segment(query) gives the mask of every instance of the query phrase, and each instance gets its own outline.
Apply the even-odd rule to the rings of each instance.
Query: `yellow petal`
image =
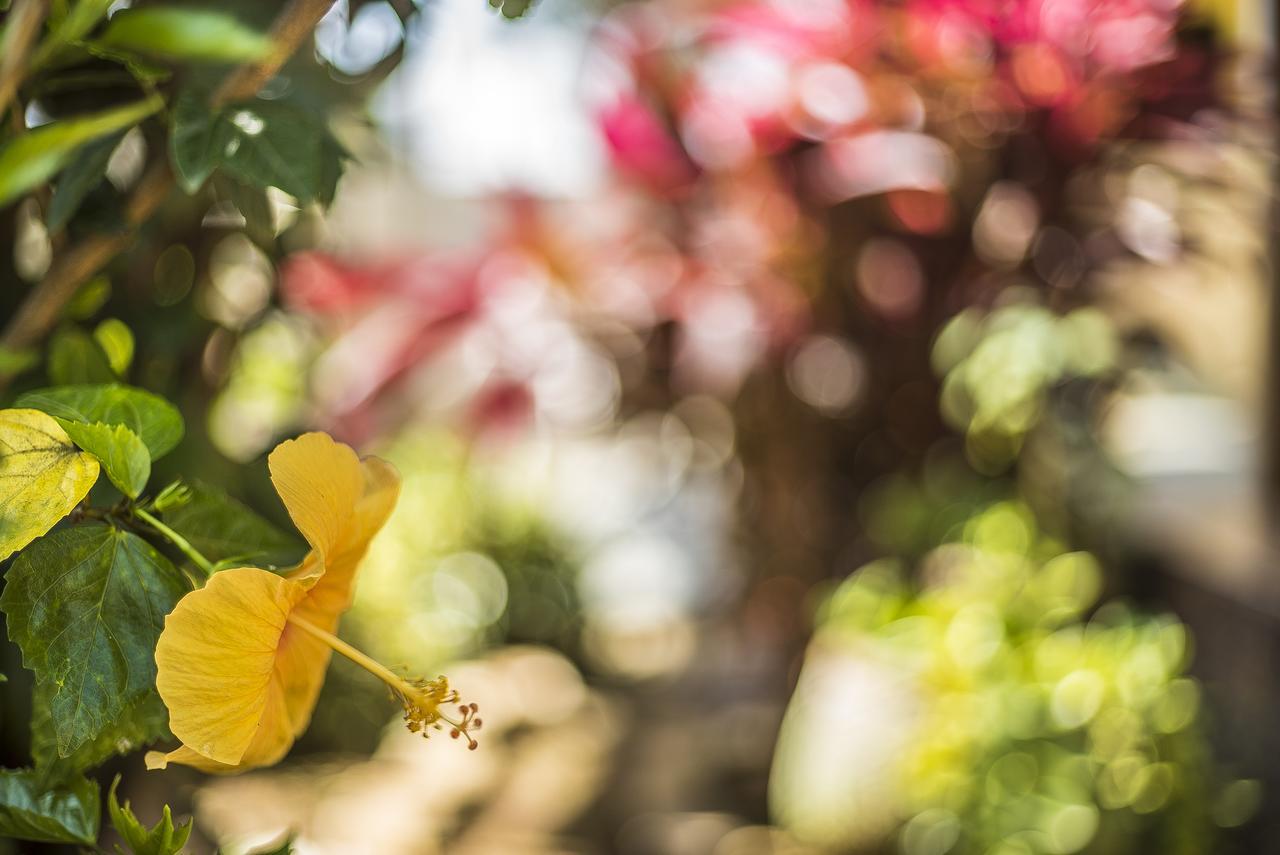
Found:
[[[359,459],[351,448],[322,433],[308,433],[277,446],[269,456],[268,461],[272,481],[295,525],[323,562],[327,563],[331,553],[343,538],[351,523],[356,504],[362,493],[364,482]]]
[[[77,449],[60,425],[50,415],[31,409],[0,410],[0,561],[46,532],[81,501],[96,481],[99,474],[99,463],[95,458]]]
[[[314,565],[306,562],[289,577],[312,587],[295,608],[295,613],[326,632],[336,633],[340,616],[351,605],[355,575],[372,539],[383,526],[394,507],[399,493],[400,480],[395,468],[379,458],[367,458],[361,462],[365,485],[363,494],[356,506],[349,529],[329,560],[322,575],[316,575]],[[309,635],[291,632],[281,653],[288,659],[287,666],[282,668],[287,704],[292,716],[296,737],[306,727],[321,687],[331,652],[330,648]]]
[[[204,588],[186,595],[170,615],[157,647],[157,686],[170,712],[170,728],[186,744],[167,754],[152,751],[147,757],[148,768],[163,768],[170,762],[192,766],[207,772],[228,773],[278,762],[309,723],[333,651],[316,637],[287,623],[294,613],[327,632],[335,632],[341,615],[350,605],[355,574],[369,544],[393,510],[401,484],[393,466],[375,457],[360,461],[351,449],[322,434],[308,434],[278,446],[269,459],[273,480],[293,520],[314,549],[288,579],[250,567],[216,573]]]
[[[203,587],[184,596],[167,619],[156,648],[157,688],[170,713],[170,727],[175,736],[197,753],[217,763],[258,765],[277,761],[293,743],[293,732],[280,673],[279,651],[291,609],[307,593],[303,586],[254,567],[220,571]]]

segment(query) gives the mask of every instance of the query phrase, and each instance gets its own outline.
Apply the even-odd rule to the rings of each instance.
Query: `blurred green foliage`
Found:
[[[1191,645],[1186,628],[1173,616],[1143,616],[1118,600],[1098,605],[1103,573],[1092,554],[1067,551],[1059,541],[1040,530],[1029,508],[1017,501],[1004,501],[980,506],[910,573],[896,560],[875,561],[853,574],[820,607],[815,647],[875,661],[904,678],[918,715],[901,726],[911,732],[885,786],[899,793],[897,841],[903,855],[1158,852],[1197,853],[1212,851],[1216,826],[1242,823],[1258,799],[1256,783],[1224,780],[1212,766],[1201,722],[1199,684],[1186,674]],[[793,757],[809,739],[841,740],[840,734],[807,734],[803,700],[796,700],[783,731],[774,789],[774,808],[803,836],[839,843],[831,837],[854,833],[831,817],[795,809],[807,796],[808,779]],[[852,803],[866,783],[858,777],[875,771],[851,769],[845,782]],[[880,699],[867,696],[857,703],[874,706]]]

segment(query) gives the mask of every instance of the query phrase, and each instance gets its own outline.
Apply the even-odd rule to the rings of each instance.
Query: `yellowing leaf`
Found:
[[[10,409],[0,411],[0,561],[45,533],[81,501],[99,476],[99,464],[92,456],[77,449],[66,433],[52,417],[36,410]]]

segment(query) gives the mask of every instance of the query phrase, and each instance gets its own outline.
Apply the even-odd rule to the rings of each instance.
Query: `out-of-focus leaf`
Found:
[[[345,151],[331,136],[321,117],[292,105],[259,101],[231,110],[229,119],[238,131],[239,144],[226,157],[225,167],[230,174],[253,186],[275,186],[304,203],[318,201],[326,204],[332,199],[345,157]]]
[[[127,708],[96,736],[65,756],[59,756],[50,703],[56,687],[44,681],[37,680],[33,690],[31,725],[31,752],[40,778],[50,783],[62,783],[118,754],[124,754],[167,736],[168,711],[157,694],[149,694]]]
[[[0,770],[0,835],[33,841],[93,845],[97,839],[100,820],[99,789],[96,782],[83,778],[49,789],[33,770]]]
[[[55,57],[66,46],[81,39],[88,34],[105,15],[112,4],[114,0],[77,0],[64,16],[51,20],[52,25],[51,30],[31,56],[30,66],[33,70],[42,67]]]
[[[291,855],[295,851],[293,845],[296,838],[294,834],[289,833],[277,844],[268,844],[268,848],[258,850],[250,855]]]
[[[164,102],[157,97],[90,115],[56,122],[36,128],[11,140],[0,148],[0,205],[6,204],[27,191],[43,183],[59,171],[82,145],[96,139],[131,127],[158,110]]]
[[[189,541],[194,548],[211,561],[217,562],[229,560],[256,561],[278,566],[294,563],[302,557],[303,549],[298,540],[275,526],[232,497],[211,486],[197,482],[191,485],[185,503],[164,512],[164,522]]]
[[[121,778],[118,774],[113,781],[108,793],[108,807],[112,825],[124,840],[129,849],[129,854],[117,844],[115,850],[122,855],[175,855],[181,851],[191,833],[193,826],[193,820],[175,828],[169,806],[164,805],[161,820],[149,828],[141,823],[133,813],[127,799],[122,806],[117,800],[116,791]]]
[[[0,603],[7,617],[9,638],[21,648],[24,665],[53,690],[48,702],[59,756],[67,756],[112,728],[130,708],[156,692],[154,651],[166,615],[188,589],[183,578],[167,559],[138,536],[104,524],[92,523],[58,530],[24,549],[8,570]]]
[[[98,459],[103,470],[114,485],[130,498],[137,498],[145,487],[150,475],[151,461],[147,447],[133,431],[121,424],[109,425],[101,422],[87,423],[59,419],[59,423],[78,446]]]
[[[170,5],[121,10],[113,16],[99,41],[103,47],[127,50],[167,59],[234,63],[249,62],[263,58],[272,49],[272,42],[266,35],[246,26],[230,15],[208,9],[177,8]]]
[[[50,529],[82,500],[97,479],[100,465],[93,457],[77,449],[57,422],[46,414],[30,409],[0,410],[0,560],[23,548]]]
[[[58,418],[87,423],[98,422],[124,425],[139,436],[150,452],[152,460],[158,459],[178,444],[184,433],[183,419],[177,408],[163,398],[146,391],[121,384],[74,385],[35,390],[19,397],[19,405],[43,411]]]
[[[97,341],[84,331],[74,328],[65,328],[56,333],[50,345],[48,360],[48,372],[50,380],[57,384],[78,384],[109,383],[118,379],[105,352]]]
[[[0,374],[8,376],[15,376],[25,372],[38,365],[40,360],[39,353],[33,349],[25,349],[17,350],[0,346]]]
[[[219,191],[229,198],[245,219],[245,231],[254,242],[262,246],[270,246],[275,238],[275,224],[271,204],[266,192],[263,188],[251,186],[229,178],[218,183]]]
[[[92,279],[80,288],[64,310],[64,314],[69,318],[80,320],[86,319],[97,313],[111,296],[111,282],[104,276],[99,276]]]
[[[194,194],[220,165],[228,175],[253,188],[277,187],[304,203],[318,201],[325,205],[331,202],[348,153],[332,136],[320,115],[293,105],[259,100],[229,107],[219,113],[212,113],[198,94],[191,92],[182,94],[175,105],[170,149],[175,172],[185,190]]]
[[[123,377],[131,364],[135,347],[134,337],[128,326],[118,319],[109,318],[104,320],[95,328],[93,336],[102,348],[114,373]]]
[[[197,192],[221,162],[236,136],[235,129],[221,114],[208,108],[203,97],[191,90],[179,94],[173,106],[170,140],[170,153],[174,171],[179,183],[189,195]]]
[[[107,164],[113,152],[125,135],[120,133],[90,143],[77,152],[56,183],[47,216],[47,227],[51,232],[61,230],[72,217],[88,193],[103,180]]]
[[[520,18],[530,10],[534,4],[535,0],[489,0],[489,4],[492,8],[500,10],[504,17],[510,20]]]

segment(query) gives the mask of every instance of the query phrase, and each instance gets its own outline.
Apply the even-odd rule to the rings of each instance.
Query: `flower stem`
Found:
[[[458,707],[459,718],[452,717],[444,711],[444,705],[459,700],[457,692],[450,689],[445,678],[426,682],[411,682],[399,676],[361,651],[295,613],[291,613],[286,620],[382,680],[402,703],[405,709],[405,720],[411,732],[427,735],[429,728],[443,729],[439,722],[447,723],[451,727],[450,736],[454,738],[465,736],[469,748],[474,750],[478,744],[472,734],[481,727],[482,721],[476,717],[477,705],[473,703]]]
[[[154,530],[166,538],[188,558],[210,576],[214,573],[214,565],[200,553],[183,537],[147,511],[139,507],[134,507],[132,513],[149,524]]]
[[[333,634],[322,629],[296,614],[291,613],[288,618],[288,622],[296,626],[324,643],[337,652],[376,676],[394,690],[403,695],[411,695],[414,690],[410,684],[383,665]]]

